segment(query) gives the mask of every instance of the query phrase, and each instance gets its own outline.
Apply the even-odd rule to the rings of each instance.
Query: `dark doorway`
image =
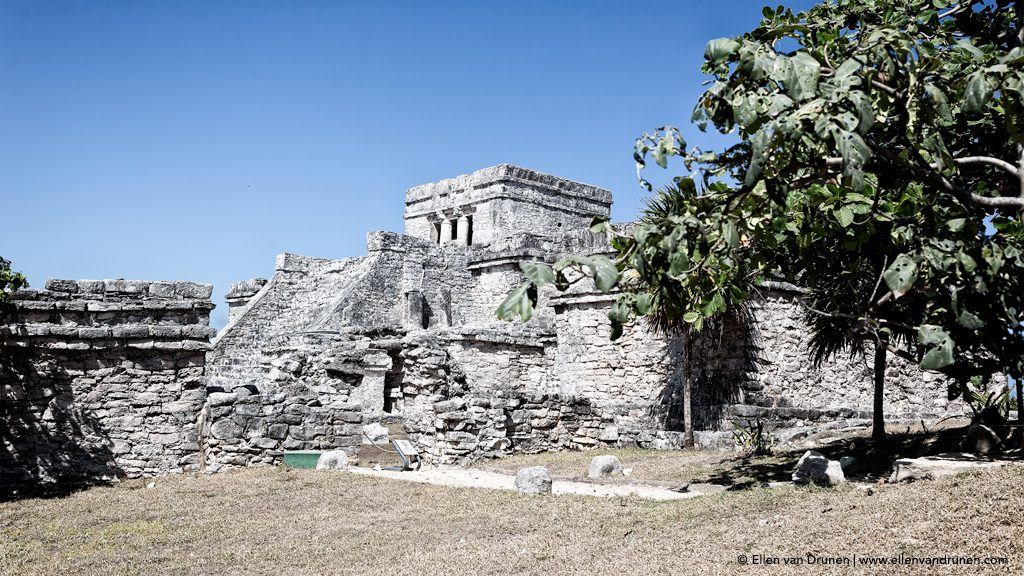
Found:
[[[390,414],[400,413],[402,410],[402,401],[403,361],[398,351],[388,352],[392,360],[392,368],[385,373],[384,386],[383,411]]]

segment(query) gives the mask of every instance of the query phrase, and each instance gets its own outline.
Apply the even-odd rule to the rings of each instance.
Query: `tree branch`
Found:
[[[953,6],[946,11],[938,15],[938,19],[941,20],[956,13],[963,11],[967,7],[972,3],[969,2],[967,3],[959,3]]]
[[[873,79],[870,82],[872,86],[885,92],[891,96],[895,96],[898,92],[897,88],[892,87],[877,80]],[[821,67],[820,72],[830,75],[834,75],[836,71],[829,67]]]
[[[885,255],[883,261],[880,272],[873,290],[865,302],[862,306],[866,305],[869,301],[873,300],[878,291],[879,287],[880,287],[886,270],[888,265],[888,257],[889,256]],[[871,307],[868,311],[872,311],[877,308],[880,304],[876,304]]]
[[[917,364],[918,360],[913,355],[908,352],[889,343],[886,346],[888,351],[913,364]]]
[[[999,167],[1010,174],[1015,177],[1020,178],[1020,173],[1016,167],[1011,163],[997,158],[986,156],[970,156],[966,157],[953,159],[957,165],[970,164],[987,164]]]
[[[894,165],[906,167],[925,183],[936,187],[952,194],[962,202],[966,204],[971,203],[990,208],[1005,208],[1024,209],[1024,197],[991,197],[975,194],[955,184],[929,167],[925,168],[917,164],[907,162],[892,152],[882,149],[878,153]]]

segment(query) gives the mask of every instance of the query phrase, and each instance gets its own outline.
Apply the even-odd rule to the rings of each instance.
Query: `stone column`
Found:
[[[439,242],[441,244],[445,244],[450,242],[452,238],[452,223],[450,219],[444,219],[441,223],[440,235]]]
[[[457,221],[457,242],[461,245],[468,245],[469,225],[468,217],[462,214]]]

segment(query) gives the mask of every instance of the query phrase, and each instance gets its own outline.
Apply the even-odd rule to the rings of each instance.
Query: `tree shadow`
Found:
[[[59,352],[0,347],[0,501],[28,497],[61,496],[82,488],[107,482],[125,475],[115,463],[111,440],[100,420],[76,402],[73,377],[66,368],[69,363]]]
[[[687,378],[692,379],[691,393],[692,419],[695,431],[716,431],[725,428],[729,405],[743,401],[742,383],[746,381],[748,374],[757,370],[759,365],[757,350],[759,336],[750,308],[742,307],[718,317],[700,332],[692,332],[688,335],[668,334],[662,336],[668,340],[668,357],[673,369],[666,385],[659,393],[649,416],[666,431],[685,431],[683,389]],[[687,352],[691,355],[687,363]]]
[[[915,458],[959,451],[967,429],[966,425],[929,431],[890,433],[885,440],[874,440],[867,436],[851,436],[835,440],[812,448],[832,460],[838,460],[846,455],[856,459],[856,464],[848,476],[863,482],[873,482],[886,479],[891,475],[895,460],[902,458]],[[727,485],[733,490],[757,487],[769,482],[790,481],[797,462],[807,449],[800,449],[776,453],[766,456],[744,455],[724,459],[707,476],[695,481]],[[1001,458],[1020,458],[1019,454],[1000,454]],[[983,456],[972,459],[988,459]]]

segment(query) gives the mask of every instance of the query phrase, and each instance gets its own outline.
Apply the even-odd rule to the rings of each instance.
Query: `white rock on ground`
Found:
[[[830,460],[817,451],[808,450],[799,460],[792,476],[793,483],[802,484],[814,483],[826,485],[836,485],[846,482],[842,467],[839,461]]]
[[[549,494],[552,490],[552,480],[550,475],[546,468],[542,466],[535,466],[520,470],[516,475],[515,484],[516,491],[521,493],[534,495],[539,494]]]
[[[898,459],[894,464],[894,470],[889,479],[891,483],[930,479],[978,470],[989,470],[1005,466],[1006,462],[995,462],[973,454],[954,452],[919,458],[912,458]]]
[[[593,458],[588,468],[588,478],[600,478],[615,475],[622,475],[624,471],[621,461],[615,455],[602,455]]]
[[[317,470],[345,470],[348,466],[348,456],[343,450],[335,450],[322,453],[319,458],[316,467]]]
[[[389,440],[389,432],[387,428],[379,423],[371,423],[362,426],[363,438],[362,443],[367,444],[371,443],[376,444],[387,444]]]

